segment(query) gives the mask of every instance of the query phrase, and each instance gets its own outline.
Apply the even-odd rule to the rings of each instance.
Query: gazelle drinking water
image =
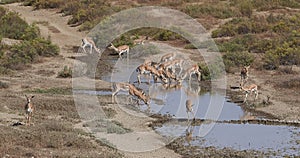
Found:
[[[258,86],[256,84],[252,84],[247,86],[242,86],[244,85],[240,84],[240,89],[246,93],[245,96],[244,103],[245,103],[249,94],[251,95],[253,91],[255,93],[255,97],[254,100],[256,100],[258,96]]]
[[[174,59],[176,60],[168,61],[159,65],[158,69],[162,70],[167,71],[171,70],[172,73],[175,73],[175,70],[177,66],[180,70],[181,71],[177,74],[181,74],[184,60],[180,59]]]
[[[34,106],[31,100],[33,100],[31,99],[35,97],[33,96],[29,97],[26,95],[25,95],[27,102],[25,105],[26,122],[26,125],[30,125],[30,121],[33,113],[34,111]]]
[[[196,64],[194,65],[189,68],[182,74],[180,78],[181,78],[180,81],[181,83],[189,74],[189,80],[190,82],[193,74],[197,75],[197,80],[200,81],[201,81],[201,73],[199,69],[199,66]]]
[[[174,59],[176,55],[175,53],[170,53],[163,55],[161,58],[160,63],[166,62]]]
[[[138,89],[133,85],[128,83],[120,82],[118,83],[113,83],[112,88],[112,97],[114,97],[120,90],[124,91],[128,91],[129,94],[133,96],[135,96],[139,99],[141,99],[149,108],[149,105],[150,97],[145,95],[146,94],[142,91]]]
[[[151,78],[152,74],[155,82],[156,82],[159,77],[162,81],[162,82],[167,83],[167,79],[164,75],[163,70],[158,70],[154,67],[150,65],[143,64],[139,66],[136,70],[138,73],[137,77],[138,81],[138,83],[141,83],[141,79],[140,78],[142,74],[149,74]],[[150,82],[150,78],[148,82],[149,84]]]
[[[93,47],[97,53],[100,53],[100,49],[98,49],[94,42],[91,38],[87,37],[86,37],[82,39],[82,43],[81,47],[85,53],[87,53],[85,48],[88,47],[89,47],[90,50],[90,54],[92,54]]]
[[[129,53],[129,46],[127,45],[122,45],[118,47],[116,47],[111,43],[109,47],[108,48],[113,50],[118,53],[119,57],[122,58],[122,54],[125,53],[127,53],[127,57]]]

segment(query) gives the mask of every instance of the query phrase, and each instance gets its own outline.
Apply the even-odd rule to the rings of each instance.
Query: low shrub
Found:
[[[58,77],[63,78],[68,78],[72,77],[72,69],[70,67],[66,66],[64,66],[63,70],[58,73]]]
[[[228,5],[226,4],[220,3],[216,5],[217,4],[213,4],[207,3],[205,4],[191,4],[186,6],[183,10],[185,13],[193,17],[194,18],[198,18],[210,15],[210,16],[214,16],[212,17],[223,19],[235,16],[238,13]]]
[[[255,58],[254,57],[251,53],[247,52],[243,51],[245,52],[227,52],[227,53],[223,55],[223,59],[225,66],[225,70],[229,73],[232,67],[240,66],[244,66],[251,65]]]
[[[0,89],[5,89],[9,87],[9,85],[5,82],[0,81]]]

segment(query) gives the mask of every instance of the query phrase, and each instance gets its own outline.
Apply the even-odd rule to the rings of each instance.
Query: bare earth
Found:
[[[73,67],[74,59],[68,58],[77,55],[72,46],[79,46],[81,41],[85,34],[77,31],[77,27],[69,27],[67,24],[68,17],[64,17],[56,12],[58,10],[41,10],[33,11],[31,7],[20,6],[19,4],[12,4],[3,6],[11,10],[20,13],[21,17],[25,19],[29,23],[37,22],[41,32],[42,36],[46,37],[50,36],[52,41],[60,47],[60,57],[45,58],[43,62],[35,64],[30,68],[24,71],[19,72],[12,76],[1,76],[1,80],[6,82],[10,85],[9,89],[0,91],[1,100],[6,100],[0,103],[1,111],[0,116],[7,119],[1,119],[0,126],[5,128],[8,132],[11,130],[32,130],[38,126],[38,124],[53,121],[65,122],[67,124],[73,124],[74,128],[80,122],[71,95],[61,95],[35,94],[35,100],[37,108],[34,119],[35,126],[29,127],[12,128],[11,125],[18,120],[23,120],[23,105],[25,104],[24,91],[37,88],[41,89],[58,88],[72,88],[72,79],[66,79],[56,78],[57,74],[65,66]],[[0,153],[9,153],[0,156],[36,156],[40,157],[54,155],[60,156],[64,155],[73,157],[77,154],[84,156],[103,157],[144,157],[182,157],[173,151],[165,147],[148,152],[136,153],[113,150],[107,147],[99,145],[95,145],[95,141],[93,138],[79,137],[86,140],[82,141],[96,146],[89,149],[72,147],[68,152],[64,150],[58,151],[54,149],[34,150],[25,149],[12,154],[13,148],[15,142],[12,140],[8,141],[12,146]],[[120,120],[124,127],[136,130],[144,129],[151,130],[144,122],[150,122],[149,118],[140,120],[133,117],[119,110],[115,120]],[[102,81],[96,81],[97,88],[102,89],[110,89],[110,84]]]
[[[173,151],[165,147],[153,151],[137,153],[120,151],[117,151],[100,143],[93,137],[83,131],[82,124],[78,115],[70,90],[72,87],[72,79],[68,78],[57,78],[57,73],[62,70],[64,66],[73,67],[74,59],[69,57],[81,56],[74,51],[73,46],[79,46],[81,41],[85,34],[76,30],[79,28],[67,26],[67,21],[69,17],[64,17],[55,10],[41,10],[33,11],[31,7],[20,6],[19,4],[12,4],[3,6],[20,14],[27,22],[32,23],[37,22],[43,36],[46,37],[50,36],[52,41],[60,47],[60,56],[48,58],[44,58],[42,62],[33,64],[31,68],[18,72],[10,76],[1,76],[0,80],[9,83],[9,88],[4,90],[0,89],[0,124],[1,130],[0,139],[4,140],[3,146],[0,145],[0,156],[23,157],[31,156],[38,157],[61,156],[72,157],[77,156],[88,157],[143,157],[147,158],[158,157],[182,157]],[[300,121],[300,106],[299,89],[290,89],[278,88],[274,85],[298,76],[300,72],[298,67],[295,68],[296,75],[275,74],[270,71],[258,71],[250,68],[250,78],[248,83],[255,83],[259,85],[259,98],[255,103],[260,105],[268,94],[271,96],[271,105],[265,106],[258,106],[255,110],[264,112],[280,119],[292,121]],[[34,125],[29,127],[21,126],[10,126],[17,121],[24,121],[24,113],[23,106],[25,102],[25,97],[26,91],[38,88],[42,89],[57,88],[66,89],[66,95],[61,95],[45,93],[38,93],[34,99],[37,109],[33,119]],[[104,102],[118,113],[113,117],[125,126],[124,127],[137,131],[151,131],[152,129],[148,127],[148,123],[154,120],[148,117],[142,118],[137,118],[122,111],[106,97],[99,97],[100,101]],[[227,86],[239,86],[239,69],[236,74],[227,74]],[[110,84],[100,80],[95,83],[99,89],[110,89]],[[242,99],[243,95],[240,92],[237,98]]]

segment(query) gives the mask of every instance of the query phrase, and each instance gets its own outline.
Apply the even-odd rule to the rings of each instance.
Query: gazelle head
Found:
[[[150,96],[148,95],[146,96],[145,97],[145,104],[149,105],[150,103]]]
[[[30,103],[32,98],[34,98],[34,96],[28,97],[26,94],[25,96],[27,100],[27,103]]]

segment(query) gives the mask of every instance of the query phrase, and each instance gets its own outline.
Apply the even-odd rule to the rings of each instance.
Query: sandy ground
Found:
[[[64,79],[56,78],[58,72],[65,66],[73,67],[74,59],[69,58],[71,57],[83,55],[73,51],[73,46],[79,46],[82,38],[86,35],[82,32],[78,32],[76,27],[68,27],[67,22],[69,17],[64,17],[55,10],[39,10],[33,11],[31,7],[20,6],[19,4],[11,4],[3,6],[11,10],[20,13],[20,16],[25,19],[29,23],[37,22],[41,32],[42,36],[46,37],[50,36],[52,41],[60,47],[60,53],[59,57],[45,58],[43,62],[32,65],[32,67],[24,71],[16,73],[12,76],[4,76],[0,78],[11,86],[5,91],[1,91],[1,96],[4,97],[10,93],[17,94],[12,97],[18,100],[16,104],[22,105],[22,100],[24,103],[23,95],[23,91],[36,88],[43,89],[54,87],[71,88],[72,80],[70,79]],[[148,117],[143,119],[137,119],[119,110],[115,119],[120,121],[125,127],[135,130],[143,130],[145,129],[150,130],[145,122],[149,122],[153,120]],[[152,151],[139,153],[119,151],[121,153],[126,157],[130,157],[134,158],[139,157],[144,157],[148,158],[157,157],[182,157],[173,151],[164,147]],[[62,96],[52,95],[48,96],[44,95],[39,95],[35,98],[41,98],[36,100],[40,105],[42,101],[53,100]],[[96,81],[97,88],[104,89],[110,89],[110,84],[102,81]],[[18,118],[14,114],[0,113],[1,117],[11,118],[4,123],[6,123],[13,120],[13,118]],[[54,115],[52,116],[48,116],[45,118],[61,118],[66,116],[60,115]],[[67,103],[72,100],[72,97],[61,97],[67,99]],[[16,110],[21,115],[20,109],[9,109],[8,111]],[[102,150],[109,152],[111,150],[104,147]],[[89,79],[85,79],[85,83],[89,81]],[[71,103],[71,107],[75,105]],[[6,106],[11,107],[11,104]],[[41,99],[46,98],[48,99]]]

